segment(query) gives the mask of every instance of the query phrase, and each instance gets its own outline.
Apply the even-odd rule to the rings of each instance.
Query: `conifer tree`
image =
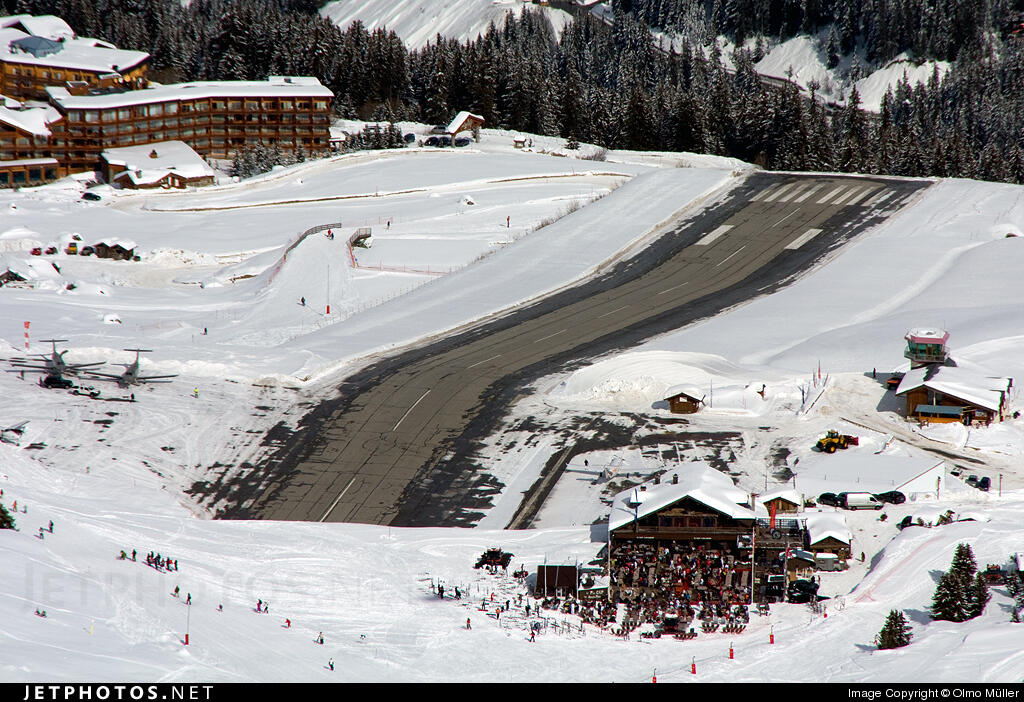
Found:
[[[988,590],[988,586],[984,574],[979,572],[975,574],[974,579],[967,591],[966,616],[970,619],[980,616],[991,598],[991,594]]]
[[[967,598],[965,589],[961,580],[950,572],[946,572],[941,577],[934,593],[931,608],[932,617],[937,620],[960,622],[967,620],[966,602]]]
[[[0,506],[0,529],[16,529],[16,524],[13,517],[1,503]]]
[[[883,627],[876,638],[877,646],[880,649],[890,649],[902,647],[909,644],[913,635],[911,629],[902,612],[894,609],[889,614]]]
[[[977,572],[977,563],[970,545],[966,543],[959,543],[956,548],[950,567],[949,572],[957,578],[965,589],[969,586]]]

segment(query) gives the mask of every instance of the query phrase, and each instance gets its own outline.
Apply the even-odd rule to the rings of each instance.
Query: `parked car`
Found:
[[[988,476],[984,476],[979,480],[977,484],[977,488],[983,491],[989,491],[991,486],[991,480]]]
[[[38,256],[42,255],[43,251],[44,250],[40,247],[33,247],[30,252],[32,256]]]
[[[415,134],[410,132],[405,134],[403,138],[405,143],[408,144],[415,143],[417,140]]]
[[[824,505],[837,507],[840,506],[840,502],[836,494],[828,492],[820,494],[817,500],[819,505]]]
[[[840,506],[848,510],[867,509],[881,510],[885,505],[877,499],[874,495],[864,492],[855,492],[845,493],[846,492],[836,495],[840,502]]]
[[[788,585],[787,592],[787,598],[790,603],[807,603],[818,599],[817,592],[819,588],[819,584],[808,580],[795,580]]]
[[[42,385],[47,388],[55,388],[64,389],[71,388],[73,384],[71,381],[59,375],[47,375],[42,381]]]
[[[439,143],[437,135],[429,137],[423,142],[424,146],[438,146]]]
[[[94,247],[90,246],[85,246],[80,249],[79,255],[83,256],[87,256],[94,255],[95,251]]]
[[[455,147],[463,147],[472,144],[473,140],[467,137],[460,137],[455,139],[454,144]]]
[[[88,201],[101,201],[102,197],[98,193],[87,191],[82,194],[81,199]]]
[[[973,487],[977,487],[979,480],[979,476],[973,474],[969,476],[966,482],[967,485]]]
[[[46,255],[52,255],[57,254],[58,250],[56,246],[50,245],[52,246],[48,246],[45,250]]]
[[[881,502],[892,504],[903,504],[906,500],[906,496],[902,493],[898,491],[891,491],[887,492],[881,493],[873,495]]]

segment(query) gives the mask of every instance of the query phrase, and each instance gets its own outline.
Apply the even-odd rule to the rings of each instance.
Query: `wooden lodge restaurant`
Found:
[[[714,597],[736,603],[750,602],[750,590],[753,585],[756,602],[764,599],[768,574],[785,574],[777,555],[790,547],[805,548],[807,539],[804,521],[800,516],[779,511],[776,505],[770,513],[763,503],[736,487],[729,476],[708,467],[695,464],[617,494],[613,500],[609,522],[608,551],[610,580],[609,600],[626,599],[656,592],[693,599]],[[751,572],[751,555],[757,549],[753,576]]]

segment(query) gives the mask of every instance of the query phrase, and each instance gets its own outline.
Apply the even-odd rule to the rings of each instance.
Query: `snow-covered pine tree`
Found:
[[[883,627],[876,638],[878,649],[890,649],[902,647],[909,644],[913,635],[911,629],[902,612],[894,609],[889,614]]]
[[[1,503],[0,506],[0,529],[16,529],[16,524],[13,517]]]
[[[934,593],[931,608],[932,617],[937,620],[960,622],[967,620],[966,602],[967,595],[961,580],[950,572],[946,572],[941,577]]]
[[[974,579],[967,591],[967,601],[966,610],[967,618],[970,619],[980,616],[991,598],[991,594],[988,590],[988,586],[984,574],[979,572],[975,574]]]
[[[977,563],[970,545],[966,543],[959,543],[956,547],[952,561],[948,572],[959,579],[962,585],[966,589],[971,584],[977,571]]]

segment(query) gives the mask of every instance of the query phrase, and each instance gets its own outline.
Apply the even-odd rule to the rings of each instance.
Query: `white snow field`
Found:
[[[1024,675],[1019,626],[1009,622],[1009,598],[1000,587],[981,618],[962,624],[931,622],[927,613],[937,573],[947,568],[956,542],[969,542],[983,566],[1021,550],[1020,419],[983,429],[917,428],[900,419],[883,387],[869,375],[902,366],[903,335],[910,326],[944,326],[956,361],[1020,378],[1019,237],[1024,211],[1021,187],[953,180],[936,182],[908,207],[781,291],[573,372],[541,381],[537,393],[510,410],[513,417],[567,418],[584,411],[669,417],[659,402],[669,385],[713,385],[714,404],[693,417],[694,429],[736,430],[746,443],[732,465],[743,490],[779,487],[769,475],[769,450],[785,445],[796,480],[817,434],[836,425],[863,437],[855,452],[918,455],[936,447],[983,461],[980,473],[1003,476],[1003,490],[986,493],[956,485],[884,512],[850,514],[855,549],[867,555],[845,572],[822,574],[828,617],[797,605],[779,605],[739,636],[703,635],[692,641],[621,639],[550,613],[534,644],[520,606],[497,620],[478,608],[483,600],[519,600],[516,581],[471,568],[481,550],[499,545],[515,554],[515,566],[593,560],[603,544],[601,492],[576,457],[531,531],[502,530],[545,460],[564,440],[555,434],[505,450],[496,436],[490,469],[506,487],[476,529],[392,529],[362,525],[219,521],[184,492],[196,481],[216,481],[222,469],[260,458],[264,434],[277,423],[290,427],[344,376],[386,351],[493,314],[592,273],[641,246],[680,210],[695,211],[725,196],[751,169],[733,161],[688,155],[609,152],[604,162],[555,155],[562,141],[537,137],[531,151],[513,150],[511,133],[484,130],[481,144],[464,150],[361,153],[284,169],[250,181],[183,193],[107,192],[100,203],[80,202],[81,184],[69,181],[31,190],[0,192],[0,246],[5,266],[25,271],[32,285],[0,288],[0,332],[8,358],[24,354],[24,321],[30,321],[31,353],[49,353],[45,338],[67,339],[68,362],[131,363],[129,348],[154,349],[142,357],[143,373],[178,373],[170,382],[125,389],[95,379],[99,399],[38,387],[35,374],[0,373],[0,425],[29,421],[18,445],[0,442],[0,502],[17,513],[18,531],[0,531],[0,681],[648,681],[655,670],[660,681],[1019,681]],[[68,242],[76,232],[85,244],[111,237],[135,241],[139,262],[28,253],[33,246]],[[904,609],[914,626],[914,643],[900,651],[876,652],[871,641],[891,608]],[[625,449],[591,453],[589,463],[643,474],[662,467],[661,458]],[[896,531],[903,515],[946,510],[975,513],[978,521]],[[345,243],[358,227],[372,226],[374,242],[353,267]],[[179,560],[178,572],[159,572],[142,562],[150,550]],[[284,252],[309,227],[339,223],[333,240],[318,231]],[[121,549],[137,551],[138,562],[116,560]],[[440,580],[448,589],[443,602],[431,590]],[[254,612],[259,599],[270,605],[269,615]],[[177,586],[191,607],[170,595]],[[684,447],[681,461],[700,458]]]

